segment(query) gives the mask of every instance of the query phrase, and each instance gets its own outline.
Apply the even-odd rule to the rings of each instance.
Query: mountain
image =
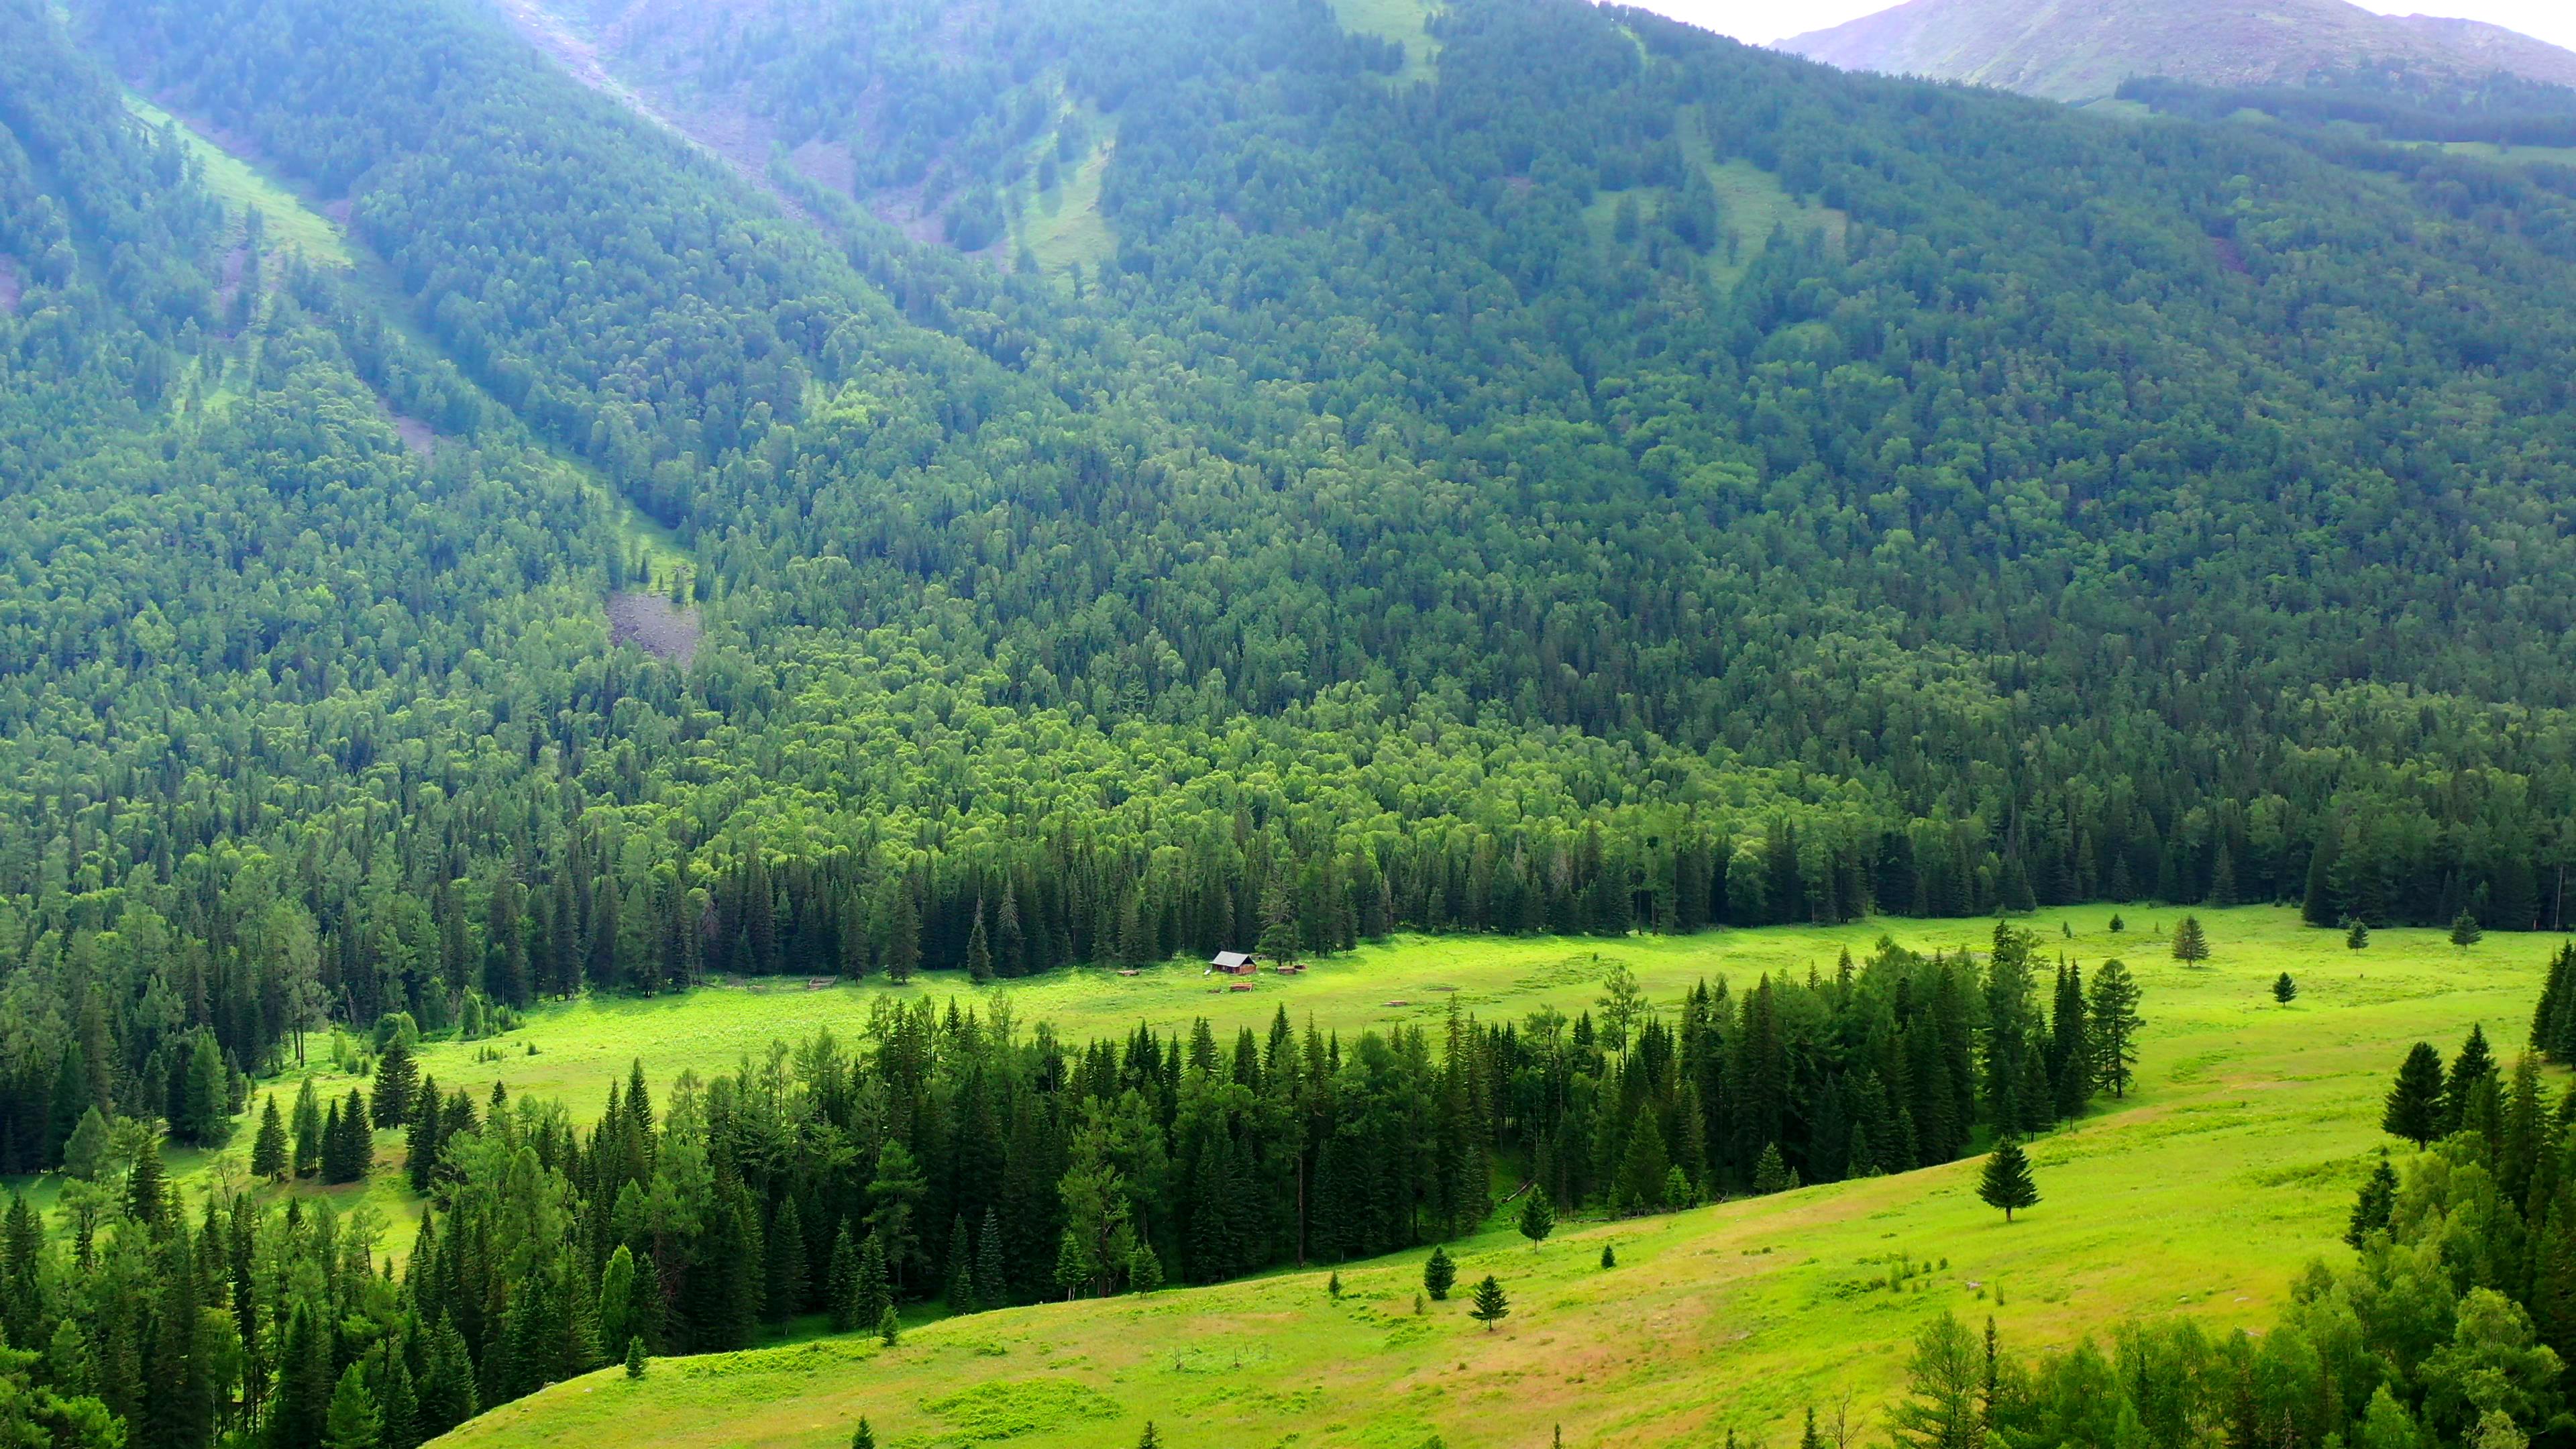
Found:
[[[2341,0],[2044,0],[1912,0],[1879,13],[1777,42],[1776,48],[1842,68],[1979,84],[2062,100],[2107,98],[2127,78],[2157,76],[2228,87],[2295,83],[2312,72],[2392,65],[2476,79],[2498,71],[2551,84],[2576,86],[2576,54],[2483,22],[2420,16],[2385,17]]]

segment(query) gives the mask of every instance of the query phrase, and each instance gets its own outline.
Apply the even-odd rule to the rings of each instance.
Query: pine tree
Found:
[[[2350,950],[2360,950],[2369,946],[2370,932],[2368,924],[2356,916],[2349,921],[2345,939],[2345,947]]]
[[[2090,1040],[2098,1083],[2118,1098],[2124,1097],[2137,1058],[2136,1034],[2143,1024],[2136,1011],[2142,994],[2122,962],[2114,959],[2104,962],[2094,980],[2091,996]]]
[[[1617,1267],[1617,1261],[1614,1245],[1605,1242],[1600,1256],[1599,1265],[1604,1271]]]
[[[418,1075],[412,1054],[400,1035],[396,1034],[386,1047],[377,1064],[370,1112],[374,1126],[381,1128],[404,1126],[417,1093]]]
[[[2440,1134],[2444,1077],[2439,1053],[2428,1043],[2419,1042],[2411,1048],[2386,1099],[2382,1125],[2386,1132],[2410,1140],[2420,1149]]]
[[[2344,1240],[2356,1249],[2362,1247],[2368,1234],[2388,1226],[2398,1187],[2397,1176],[2383,1147],[2372,1172],[2360,1189]]]
[[[1137,1449],[1163,1449],[1163,1444],[1154,1421],[1148,1420],[1144,1426],[1137,1444]]]
[[[974,1278],[978,1302],[988,1308],[1007,1306],[1011,1300],[1002,1252],[1002,1233],[996,1208],[987,1206],[978,1238]]]
[[[361,1365],[352,1362],[341,1374],[329,1399],[323,1444],[325,1449],[382,1449],[382,1421],[374,1397],[367,1387]]]
[[[2448,936],[2450,943],[2464,949],[2477,943],[2482,939],[2483,930],[2474,913],[2464,907],[2455,917],[2451,924]]]
[[[1434,1301],[1445,1301],[1456,1279],[1455,1261],[1445,1252],[1445,1246],[1436,1246],[1424,1266],[1423,1281],[1426,1292]]]
[[[606,1344],[615,1344],[634,1335],[629,1319],[635,1273],[634,1256],[626,1244],[620,1243],[611,1253],[600,1274],[595,1317],[601,1341]]]
[[[882,1240],[873,1231],[863,1242],[859,1257],[857,1294],[854,1303],[854,1322],[869,1326],[878,1323],[891,1308],[892,1294]]]
[[[229,1078],[211,1030],[196,1032],[194,1042],[182,1067],[171,1124],[175,1139],[193,1146],[217,1146],[228,1140],[231,1132]]]
[[[946,1282],[947,1307],[952,1314],[967,1314],[977,1312],[980,1306],[974,1288],[972,1262],[963,1215],[959,1213],[953,1216]]]
[[[1327,1286],[1328,1297],[1332,1300],[1337,1302],[1343,1297],[1343,1285],[1337,1270],[1329,1274]]]
[[[1758,1160],[1752,1180],[1752,1191],[1757,1195],[1767,1195],[1793,1189],[1797,1186],[1797,1176],[1786,1164],[1777,1142],[1767,1142]]]
[[[1518,1220],[1518,1228],[1521,1234],[1529,1240],[1533,1249],[1551,1235],[1555,1224],[1552,1206],[1547,1192],[1536,1185],[1528,1192]]]
[[[2195,965],[2209,958],[2210,950],[2203,927],[2195,915],[2185,914],[2176,926],[2172,940],[2171,950],[2172,958],[2187,965]]]
[[[273,1092],[265,1098],[261,1122],[253,1147],[250,1167],[255,1176],[274,1181],[283,1178],[289,1165],[289,1149],[283,1124]]]
[[[1161,1261],[1149,1242],[1139,1242],[1129,1255],[1126,1266],[1129,1291],[1139,1294],[1149,1294],[1158,1290],[1164,1283],[1165,1277]]]
[[[793,1195],[783,1198],[766,1241],[767,1303],[769,1316],[783,1334],[791,1320],[804,1309],[809,1273],[801,1218]]]
[[[979,984],[991,982],[994,974],[993,959],[987,934],[984,905],[978,899],[966,950],[966,965],[971,980]]]
[[[881,1311],[876,1330],[882,1344],[888,1347],[896,1346],[899,1341],[901,1324],[897,1310],[890,1304]]]
[[[2278,975],[2272,987],[2272,992],[2277,1002],[2285,1005],[2294,1000],[2297,994],[2297,987],[2291,975],[2284,971]]]
[[[2552,961],[2541,996],[2535,1008],[2529,1043],[2533,1049],[2563,1065],[2576,1061],[2576,944],[2562,944]]]
[[[2472,1102],[2481,1087],[2492,1092],[2499,1073],[2480,1024],[2473,1026],[2460,1051],[2451,1064],[2442,1095],[2438,1135],[2447,1135],[2466,1126],[2483,1125],[2473,1121],[2470,1110]]]
[[[2041,1201],[2027,1159],[2017,1140],[2006,1136],[1989,1154],[1979,1184],[1979,1198],[1988,1205],[2002,1210],[2009,1224],[2015,1210],[2028,1208]]]
[[[859,1295],[859,1250],[845,1220],[839,1228],[828,1269],[826,1299],[832,1332],[841,1333],[852,1331],[861,1321]]]
[[[95,1182],[106,1169],[113,1134],[104,1113],[94,1104],[84,1110],[63,1149],[63,1169],[70,1178],[85,1182]]]
[[[647,1375],[649,1359],[642,1337],[638,1335],[630,1335],[624,1361],[626,1377],[631,1380],[639,1380]]]
[[[1487,1331],[1492,1332],[1499,1321],[1510,1314],[1509,1301],[1502,1286],[1494,1276],[1488,1275],[1479,1282],[1474,1293],[1474,1304],[1470,1316],[1485,1324]]]
[[[170,1215],[170,1189],[163,1162],[159,1133],[147,1131],[143,1135],[128,1174],[126,1189],[126,1206],[130,1218],[149,1229],[158,1229]]]
[[[877,1449],[877,1441],[867,1418],[863,1416],[859,1419],[850,1443],[850,1449]]]

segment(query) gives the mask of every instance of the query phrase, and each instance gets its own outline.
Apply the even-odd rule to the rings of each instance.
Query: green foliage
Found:
[[[2475,913],[2464,908],[2451,922],[2448,937],[2451,944],[2465,949],[2481,940],[2484,933]]]
[[[2396,1173],[2383,1148],[2372,1170],[2359,1190],[2344,1240],[2357,1250],[2365,1247],[2370,1234],[2387,1228],[2390,1224],[2399,1185]]]
[[[1555,1224],[1553,1208],[1545,1191],[1533,1190],[1527,1195],[1517,1221],[1518,1232],[1530,1242],[1533,1249],[1552,1234]]]
[[[1979,1179],[1978,1194],[1980,1200],[2004,1212],[2006,1221],[2010,1222],[2015,1211],[2036,1205],[2041,1199],[2026,1155],[2016,1139],[2006,1136],[1988,1155]]]
[[[2283,971],[2275,979],[2271,988],[2274,999],[2285,1006],[2296,998],[2298,991],[2295,981],[2287,971]]]
[[[2210,950],[2205,931],[2197,917],[2186,913],[2178,922],[2172,935],[2171,954],[2174,959],[2187,965],[2196,965],[2209,959]]]
[[[1424,1266],[1422,1279],[1425,1290],[1433,1301],[1445,1301],[1457,1277],[1455,1262],[1447,1253],[1445,1246],[1435,1246]]]
[[[1484,1325],[1490,1333],[1511,1311],[1508,1296],[1496,1277],[1487,1274],[1475,1287],[1470,1315]]]

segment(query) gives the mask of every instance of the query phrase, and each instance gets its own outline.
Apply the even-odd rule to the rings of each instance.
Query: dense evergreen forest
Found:
[[[1486,1024],[1453,1009],[1444,1029],[1338,1038],[1276,1018],[1265,1036],[1134,1036],[1075,1045],[1007,1017],[885,1001],[862,1042],[780,1042],[730,1076],[650,1085],[641,1062],[592,1128],[576,1130],[562,1104],[447,1091],[412,1065],[406,1022],[388,1027],[370,1093],[265,1110],[252,1149],[255,1174],[346,1181],[365,1173],[371,1125],[405,1129],[407,1173],[428,1214],[402,1274],[374,1269],[375,1209],[340,1216],[314,1199],[210,1194],[201,1221],[179,1210],[152,1130],[115,1130],[91,1110],[72,1136],[61,1233],[16,1199],[0,1229],[0,1328],[29,1354],[0,1349],[0,1373],[56,1419],[57,1444],[105,1444],[91,1422],[112,1415],[154,1446],[204,1445],[238,1429],[280,1449],[339,1448],[346,1420],[374,1416],[383,1449],[408,1449],[478,1411],[626,1355],[737,1349],[813,1312],[843,1329],[874,1327],[897,1302],[938,1298],[949,1312],[1225,1278],[1279,1264],[1336,1262],[1464,1236],[1486,1222],[1498,1183],[1524,1182],[1541,1201],[1621,1216],[1954,1160],[1977,1131],[2044,1132],[2126,1085],[2139,998],[2115,962],[2088,989],[2069,967],[2047,989],[2032,936],[2002,925],[1985,964],[1882,947],[1825,979],[1702,983],[1666,1021],[1614,971],[1594,1012]],[[206,1115],[220,1117],[220,1066],[206,1053]]]
[[[2550,172],[2179,120],[2116,125],[2032,102],[1829,71],[1573,0],[1475,0],[1439,16],[1435,74],[1401,85],[1385,42],[1342,34],[1322,4],[1007,0],[971,13],[777,5],[711,41],[682,81],[865,158],[855,185],[921,187],[959,247],[993,241],[1023,180],[1099,154],[1109,255],[1061,272],[909,238],[816,183],[786,212],[761,186],[564,76],[465,0],[0,2],[0,242],[15,292],[0,321],[0,1168],[57,1165],[87,1110],[198,1123],[208,1057],[237,1089],[327,1019],[425,1028],[580,990],[664,990],[718,971],[1017,973],[1234,946],[1326,952],[1390,930],[1629,932],[2118,899],[2302,901],[2312,920],[2561,925],[2568,836],[2572,190]],[[186,145],[127,118],[120,84],[152,94],[349,221],[356,271],[305,262],[211,199]],[[680,592],[709,630],[687,669],[608,643],[598,596],[631,582]],[[613,499],[671,525],[695,562],[643,581]],[[1716,161],[1766,179],[1806,221],[1754,236]],[[1849,1144],[1787,1133],[1796,1166],[1831,1173]],[[402,445],[396,414],[440,434],[428,459]]]

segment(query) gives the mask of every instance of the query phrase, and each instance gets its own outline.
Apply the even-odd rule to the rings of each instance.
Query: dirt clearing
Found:
[[[633,643],[662,660],[685,668],[692,658],[702,634],[702,625],[694,607],[676,606],[660,594],[633,592],[612,593],[607,605],[612,644]]]

